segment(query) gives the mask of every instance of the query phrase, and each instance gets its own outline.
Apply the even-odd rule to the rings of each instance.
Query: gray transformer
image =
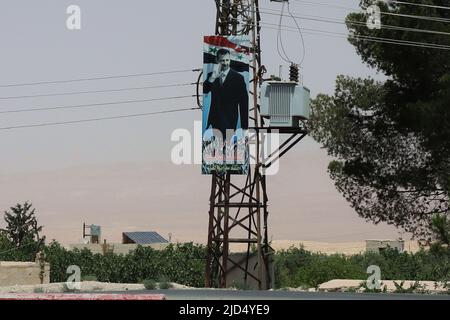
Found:
[[[297,82],[287,81],[266,81],[261,86],[261,94],[260,98],[261,106],[261,116],[270,120],[270,127],[299,127],[300,120],[305,120],[309,118],[310,114],[310,90]]]

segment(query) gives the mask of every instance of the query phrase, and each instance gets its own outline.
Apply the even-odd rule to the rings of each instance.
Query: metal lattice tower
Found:
[[[229,273],[236,269],[243,273],[244,284],[251,279],[256,280],[259,289],[266,289],[270,287],[270,276],[268,268],[269,250],[267,235],[267,199],[265,183],[265,177],[261,175],[261,164],[260,159],[256,159],[252,174],[252,167],[246,178],[242,188],[231,182],[231,177],[229,173],[222,175],[213,173],[210,200],[208,235],[208,251],[206,271],[206,287],[226,287],[231,285],[227,277]],[[259,77],[261,76],[259,24],[258,0],[216,0],[217,11],[216,28],[216,35],[250,35],[252,52],[251,66],[253,77],[251,82],[253,86],[251,92],[253,96],[253,115],[250,119],[256,128],[260,126],[260,122],[257,105]],[[229,255],[231,243],[242,243],[247,245],[247,251],[244,257],[234,258]],[[256,154],[259,155],[259,135],[255,134],[252,140],[256,145]],[[249,264],[251,255],[256,256],[256,264],[254,269]]]
[[[216,30],[216,35],[249,35],[251,39],[251,51],[252,55],[250,68],[252,75],[250,92],[252,96],[250,123],[249,127],[253,132],[249,138],[249,143],[255,145],[255,160],[247,176],[233,176],[229,174],[213,174],[211,187],[208,232],[206,273],[205,282],[205,287],[228,287],[233,284],[229,279],[232,272],[236,277],[236,271],[242,275],[243,285],[247,285],[251,281],[256,284],[258,289],[269,289],[273,283],[272,271],[270,267],[273,250],[269,247],[268,234],[268,202],[265,169],[269,167],[306,136],[307,132],[301,128],[286,128],[264,127],[264,122],[259,112],[259,87],[262,82],[265,71],[265,67],[261,65],[260,34],[260,20],[258,0],[215,0],[217,9]],[[273,132],[292,135],[275,150],[265,158],[262,154],[263,131],[268,133]],[[231,244],[244,244],[248,247],[244,256],[230,255],[230,248]]]

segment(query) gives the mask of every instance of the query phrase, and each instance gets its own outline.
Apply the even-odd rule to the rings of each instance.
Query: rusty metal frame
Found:
[[[262,82],[265,69],[261,64],[260,37],[260,23],[259,0],[215,0],[217,9],[216,28],[216,35],[235,35],[248,34],[252,35],[252,50],[253,55],[250,68],[254,74],[250,82],[254,86],[251,90],[253,102],[253,116],[248,116],[254,125],[256,132],[252,139],[256,145],[256,163],[248,173],[243,188],[231,182],[231,175],[227,173],[219,174],[213,172],[211,186],[208,231],[207,254],[205,276],[205,287],[229,287],[231,284],[228,277],[229,273],[237,268],[244,272],[244,286],[250,277],[258,283],[258,289],[269,289],[272,281],[269,269],[269,263],[273,250],[269,247],[268,234],[268,202],[266,176],[263,169],[279,159],[306,135],[306,131],[299,128],[270,128],[264,127],[264,119],[259,115],[258,94],[259,86]],[[291,137],[266,159],[261,159],[260,152],[260,133],[263,129],[270,133],[273,129],[282,134],[291,133]],[[229,258],[231,243],[238,243],[247,244],[247,248],[245,258],[239,262]],[[249,269],[249,263],[253,244],[257,258],[257,267],[255,271]]]

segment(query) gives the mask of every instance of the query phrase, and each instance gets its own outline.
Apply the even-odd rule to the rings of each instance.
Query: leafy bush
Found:
[[[156,281],[152,279],[147,279],[143,281],[144,287],[148,290],[154,290],[156,287]]]
[[[158,283],[159,287],[159,289],[168,289],[172,287],[171,283],[168,280],[165,276],[161,276],[159,279]]]
[[[365,273],[369,265],[378,265],[381,270],[381,276],[383,280],[417,280],[450,281],[450,250],[443,248],[426,251],[422,250],[416,253],[401,253],[393,249],[384,250],[380,254],[368,252],[350,256],[346,256],[337,254],[329,255],[308,252],[302,247],[293,247],[279,252],[275,255],[275,284],[276,288],[289,287],[298,287],[306,285],[312,287],[316,287],[321,283],[334,279],[367,279],[369,275]]]
[[[85,274],[95,276],[100,282],[131,283],[142,283],[141,279],[156,279],[160,277],[164,277],[178,283],[189,286],[203,286],[204,282],[204,274],[206,259],[206,250],[204,246],[190,243],[183,244],[169,245],[164,250],[156,250],[149,247],[145,247],[139,246],[134,250],[125,255],[110,253],[104,255],[98,254],[94,254],[87,249],[79,250],[76,249],[71,251],[64,248],[57,242],[51,242],[45,249],[46,259],[51,264],[50,273],[50,282],[65,282],[69,276],[66,272],[68,266],[73,265],[79,266],[81,270],[81,275]]]
[[[81,279],[81,281],[97,281],[97,277],[94,275],[85,275],[87,276],[82,276]]]
[[[427,280],[441,282],[450,281],[450,250],[444,247],[436,248],[427,251],[423,250],[416,253],[400,253],[392,249],[385,250],[379,254],[369,252],[348,256],[338,254],[330,255],[309,252],[302,247],[292,247],[287,250],[278,251],[274,256],[275,270],[275,288],[292,287],[315,287],[324,282],[334,279],[367,279],[369,275],[366,272],[368,266],[375,265],[380,267],[382,280]],[[134,250],[125,255],[120,255],[109,253],[105,255],[94,254],[88,249],[68,251],[55,241],[45,247],[46,260],[51,264],[50,273],[50,282],[66,282],[69,275],[65,273],[69,265],[76,265],[80,267],[82,276],[87,275],[95,276],[99,281],[106,282],[131,283],[143,283],[142,279],[157,279],[164,288],[168,280],[188,286],[199,287],[204,286],[204,277],[206,250],[204,246],[190,243],[184,244],[171,244],[163,250],[155,250],[151,248],[139,246]]]

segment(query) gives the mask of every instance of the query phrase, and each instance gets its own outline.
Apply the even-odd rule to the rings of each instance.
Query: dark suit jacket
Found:
[[[211,102],[206,129],[212,124],[212,128],[217,129],[221,131],[225,140],[226,129],[232,129],[236,131],[239,113],[241,120],[241,129],[248,129],[248,94],[246,84],[243,76],[231,68],[222,86],[220,83],[220,78],[218,78],[212,83],[208,81],[212,73],[208,74],[207,80],[206,80],[203,85],[205,95],[211,91]]]

